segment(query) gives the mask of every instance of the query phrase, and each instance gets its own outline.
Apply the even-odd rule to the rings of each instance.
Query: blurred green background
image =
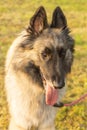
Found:
[[[66,95],[64,98],[64,102],[70,102],[74,100],[79,98],[82,94],[87,93],[87,0],[4,0],[0,0],[0,130],[6,130],[7,126],[8,126],[9,116],[8,112],[6,99],[4,87],[4,67],[6,54],[8,49],[12,42],[16,37],[18,33],[19,33],[23,30],[28,26],[30,17],[31,17],[37,8],[42,5],[44,6],[47,12],[47,15],[50,23],[53,11],[56,6],[60,6],[64,12],[65,16],[67,17],[68,25],[70,28],[72,33],[71,34],[74,38],[76,42],[75,49],[75,58],[72,70],[72,72],[68,77],[68,86]],[[87,98],[81,102],[77,105],[70,107],[69,107],[60,108],[55,121],[56,129],[63,130],[87,130]]]

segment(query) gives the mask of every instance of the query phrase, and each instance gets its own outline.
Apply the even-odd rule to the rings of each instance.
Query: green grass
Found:
[[[0,1],[0,130],[6,130],[6,129],[8,125],[9,116],[7,106],[6,97],[4,87],[4,66],[6,54],[8,49],[12,42],[15,38],[17,34],[25,28],[29,24],[29,20],[32,15],[39,6],[42,5],[46,8],[48,17],[50,22],[52,15],[53,9],[58,5],[59,7],[60,5],[63,10],[68,20],[68,24],[71,29],[73,37],[74,37],[76,41],[75,52],[75,58],[72,70],[72,72],[68,77],[68,86],[66,95],[64,98],[64,102],[70,102],[74,100],[79,98],[82,94],[87,93],[87,0],[36,0],[10,0],[2,0],[4,1]],[[56,128],[62,130],[87,130],[87,99],[84,100],[84,101],[72,107],[65,107],[60,109],[57,115],[55,123],[56,123]]]

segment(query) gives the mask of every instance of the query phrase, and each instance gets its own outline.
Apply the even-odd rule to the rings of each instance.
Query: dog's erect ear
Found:
[[[30,26],[28,28],[29,31],[29,28],[32,33],[33,34],[38,34],[44,30],[46,28],[47,28],[48,25],[46,12],[43,6],[39,7],[33,16],[30,20]]]
[[[60,29],[61,28],[65,28],[67,25],[67,21],[64,14],[63,13],[60,7],[56,7],[56,8],[53,13],[51,27],[54,28],[59,28]]]

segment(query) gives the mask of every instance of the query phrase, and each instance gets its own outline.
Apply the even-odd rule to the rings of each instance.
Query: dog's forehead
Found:
[[[64,45],[63,40],[61,36],[61,30],[55,29],[47,29],[49,30],[45,30],[45,33],[44,31],[42,38],[43,36],[43,41],[42,39],[43,44],[45,44],[47,46],[52,46],[53,48],[57,48]]]
[[[48,48],[56,50],[58,48],[60,48],[64,46],[64,42],[62,37],[61,34],[62,33],[61,30],[57,29],[47,29],[45,30],[44,30],[40,36],[35,40],[35,42],[34,47],[37,51],[38,47],[41,52],[42,50],[43,52],[44,48],[48,47]]]

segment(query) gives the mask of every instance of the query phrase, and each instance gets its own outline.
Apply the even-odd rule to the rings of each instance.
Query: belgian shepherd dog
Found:
[[[33,126],[34,128],[35,126],[35,130],[55,130],[54,120],[58,109],[54,106],[61,106],[61,99],[64,95],[66,87],[66,78],[67,74],[71,71],[72,62],[73,62],[74,41],[72,37],[70,36],[70,32],[68,27],[66,18],[60,7],[56,7],[53,13],[52,19],[52,23],[48,24],[47,17],[45,9],[41,5],[37,10],[33,16],[31,17],[29,25],[16,39],[12,44],[8,52],[6,60],[5,73],[6,71],[5,80],[5,86],[6,90],[9,109],[10,113],[10,117],[9,130],[31,130]]]

